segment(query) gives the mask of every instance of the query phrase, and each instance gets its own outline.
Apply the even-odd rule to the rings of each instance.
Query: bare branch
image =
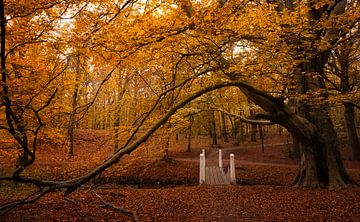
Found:
[[[91,191],[104,203],[103,207],[110,207],[127,215],[132,216],[132,218],[133,218],[135,222],[139,222],[140,220],[138,218],[136,211],[126,209],[123,207],[116,206],[113,204],[104,200],[102,196],[101,196],[97,193],[95,191]]]
[[[266,121],[251,119],[235,114],[229,112],[218,107],[211,107],[213,110],[222,112],[223,113],[229,116],[231,116],[239,119],[244,122],[251,124],[264,125],[270,125],[275,124],[269,121]]]

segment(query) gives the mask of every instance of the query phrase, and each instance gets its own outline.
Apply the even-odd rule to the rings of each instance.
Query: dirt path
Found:
[[[243,165],[256,165],[260,166],[283,167],[289,167],[294,168],[298,167],[298,163],[294,162],[295,163],[283,163],[275,162],[278,160],[253,160],[245,159],[235,155],[236,166]],[[261,145],[257,144],[255,145],[239,146],[235,146],[231,147],[221,148],[222,152],[224,166],[227,166],[229,163],[229,155],[234,151],[245,151],[250,149],[261,148]],[[211,165],[216,165],[218,162],[218,149],[214,148],[207,148],[205,152],[206,162]],[[175,158],[175,160],[184,161],[198,162],[200,157],[192,156],[194,157],[179,158]],[[288,143],[278,143],[274,144],[271,144],[271,147],[281,146],[288,145]],[[350,170],[360,171],[358,167],[351,166],[346,168]]]
[[[248,146],[237,146],[222,148],[220,148],[222,151],[223,160],[229,159],[229,155],[233,152],[231,151],[249,150],[247,149],[261,148],[261,145],[252,145]],[[205,152],[206,160],[213,161],[217,161],[218,159],[218,150],[220,150],[216,148],[212,148],[208,147],[210,148],[205,149]],[[188,160],[192,161],[194,160],[198,160],[198,157],[194,156],[192,157],[180,158],[176,158],[174,159],[183,160]],[[275,144],[270,145],[272,146],[280,146],[287,145],[287,143],[279,143]],[[248,162],[261,163],[261,161],[246,161]]]

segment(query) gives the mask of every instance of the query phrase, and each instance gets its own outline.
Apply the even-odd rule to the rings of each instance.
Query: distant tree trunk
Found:
[[[351,152],[351,154],[350,158],[353,160],[360,160],[360,145],[356,127],[355,122],[354,104],[348,102],[344,102],[344,106],[345,108],[344,113],[346,129],[347,129],[348,140]]]
[[[240,121],[236,119],[235,118],[232,122],[231,120],[232,124],[232,137],[235,139],[237,139],[240,128]]]
[[[217,139],[216,124],[214,111],[211,111],[211,124],[212,140],[212,145],[216,145],[218,144]]]
[[[114,131],[114,153],[119,149],[119,145],[120,139],[119,140],[120,128],[120,115],[118,112],[116,115],[115,113],[114,120],[114,125],[113,123]]]
[[[223,141],[225,142],[229,142],[227,131],[226,117],[224,113],[221,113],[222,127],[222,131]]]
[[[191,115],[189,118],[188,134],[188,141],[187,148],[187,152],[191,152],[191,147],[192,131],[192,126],[194,121],[194,117]]]
[[[351,64],[350,58],[352,46],[353,46],[354,42],[350,41],[350,42],[344,45],[338,47],[334,52],[336,58],[333,62],[334,67],[336,67],[335,72],[340,78],[340,89],[341,93],[345,95],[351,93],[352,89],[352,85],[351,81],[350,72],[349,72]],[[360,145],[356,127],[354,103],[350,101],[343,101],[344,109],[344,114],[345,124],[347,132],[348,142],[350,150],[350,159],[356,160],[360,160]],[[338,64],[339,67],[335,66]]]
[[[169,161],[170,159],[169,153],[170,137],[166,132],[165,135],[166,134],[165,136],[165,140],[163,154],[162,160],[165,161]]]
[[[246,128],[245,128],[247,124],[242,122],[242,121],[239,122],[240,126],[240,137],[242,138],[246,133]]]
[[[120,146],[119,148],[120,139],[119,137],[120,135],[120,131],[121,115],[120,110],[121,112],[121,102],[125,93],[126,93],[126,87],[131,78],[128,75],[127,77],[125,72],[124,76],[119,74],[117,82],[117,91],[115,103],[114,116],[113,129],[114,127],[114,153],[119,150]]]
[[[74,155],[74,129],[76,125],[76,116],[75,118],[77,105],[79,87],[80,75],[81,75],[80,70],[80,58],[78,54],[76,64],[75,81],[74,90],[72,96],[72,110],[70,114],[69,120],[68,133],[69,138],[68,153],[68,154],[71,159]]]
[[[251,142],[256,142],[257,140],[256,141],[257,126],[256,124],[251,124]]]
[[[256,142],[256,141],[257,125],[255,124],[251,124],[251,142]],[[252,119],[254,117],[254,113],[253,109],[250,108],[250,115]]]
[[[264,153],[264,131],[262,126],[260,125],[258,125],[259,129],[259,133],[261,142],[262,153]]]

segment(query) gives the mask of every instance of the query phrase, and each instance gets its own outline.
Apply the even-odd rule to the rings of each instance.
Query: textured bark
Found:
[[[357,130],[355,122],[355,113],[354,106],[353,104],[348,102],[344,102],[344,109],[345,107],[344,113],[346,129],[347,129],[348,140],[351,152],[350,157],[353,160],[360,160],[360,144],[357,132]]]
[[[266,114],[258,114],[256,117],[268,119],[274,123],[284,126],[302,145],[304,152],[300,165],[298,174],[294,181],[294,185],[298,186],[311,187],[327,186],[332,187],[339,187],[355,183],[348,175],[343,165],[338,147],[337,137],[329,115],[328,104],[308,106],[307,118],[302,117],[294,113],[287,105],[283,103],[283,99],[273,97],[260,90],[248,87],[240,87],[244,94],[268,113]]]

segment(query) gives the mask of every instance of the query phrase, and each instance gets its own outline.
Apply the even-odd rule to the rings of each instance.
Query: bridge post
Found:
[[[223,168],[222,154],[222,150],[220,148],[219,151],[219,167],[222,168]]]
[[[230,154],[230,183],[232,184],[236,184],[235,166],[234,154]]]
[[[205,155],[206,154],[202,153],[200,155],[200,167],[199,184],[204,184],[205,182]]]

